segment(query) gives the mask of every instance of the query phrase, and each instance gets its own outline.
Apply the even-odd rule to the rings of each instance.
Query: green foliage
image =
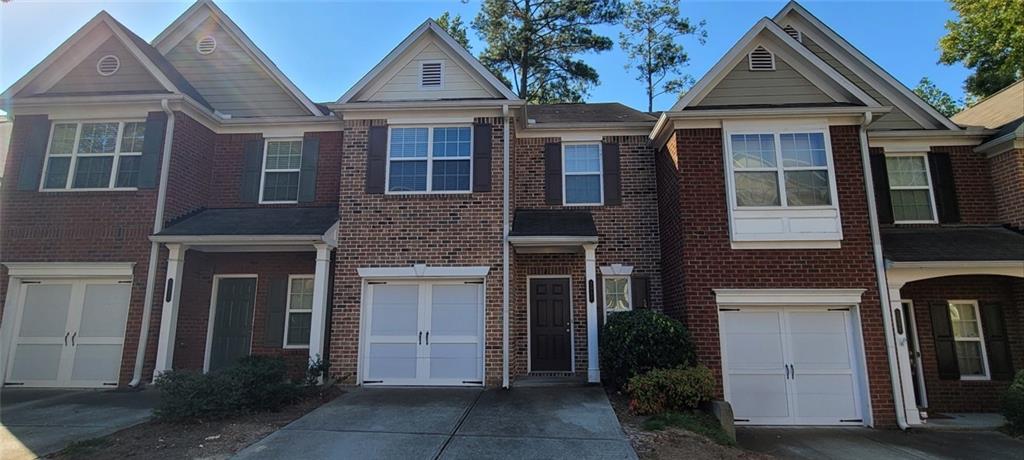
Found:
[[[471,47],[468,38],[466,25],[463,22],[461,15],[457,14],[453,16],[446,10],[442,15],[435,20],[439,26],[440,26],[460,44],[468,51]]]
[[[653,310],[634,310],[610,315],[600,335],[601,364],[602,374],[606,382],[616,388],[622,388],[631,377],[659,368],[663,369],[694,365],[696,361],[695,351],[686,328],[682,323]]]
[[[961,62],[966,67],[973,70],[974,74],[968,77],[965,84],[969,92],[980,97],[986,97],[1009,85],[1024,76],[1024,0],[949,0],[951,7],[960,17],[946,22],[947,34],[938,41],[941,51],[940,62],[946,65]]]
[[[480,38],[487,44],[479,59],[493,73],[512,87],[520,98],[532,103],[581,102],[588,95],[589,89],[599,83],[598,72],[579,57],[583,54],[606,51],[613,47],[612,40],[594,31],[593,27],[617,22],[622,13],[622,8],[619,0],[484,0],[473,26]]]
[[[189,371],[172,371],[161,374],[155,382],[161,393],[161,399],[154,412],[157,417],[168,421],[193,422],[222,418],[248,413],[278,410],[284,406],[296,401],[300,395],[300,387],[286,380],[286,365],[281,358],[250,356],[241,359],[236,365],[226,369],[205,374]]]
[[[923,77],[913,91],[916,94],[945,116],[949,117],[957,113],[963,109],[963,104],[956,101],[946,92],[937,87],[929,78]]]
[[[1017,372],[1013,381],[1003,396],[1002,413],[1008,423],[1008,427],[1011,432],[1016,435],[1024,434],[1024,369]]]
[[[638,73],[637,80],[644,83],[648,102],[647,112],[652,111],[654,98],[662,94],[679,92],[694,82],[690,75],[679,75],[690,60],[682,44],[678,43],[679,38],[689,35],[695,35],[701,44],[705,43],[707,34],[704,20],[694,25],[688,18],[680,15],[679,0],[634,0],[627,4],[623,21],[625,31],[620,33],[620,46],[626,53],[629,62],[625,65],[627,71],[635,69]]]
[[[329,367],[329,362],[323,361],[318,353],[315,359],[310,359],[305,375],[305,385],[308,387],[317,386],[320,382],[321,378],[327,378]]]
[[[688,368],[656,369],[644,374],[632,377],[627,385],[626,390],[630,397],[630,410],[639,415],[653,415],[675,410],[692,410],[702,403],[712,399],[715,388],[715,380],[710,370],[703,366]]]
[[[686,412],[670,412],[653,416],[643,423],[643,428],[648,431],[660,431],[669,427],[681,428],[708,438],[720,445],[735,446],[736,444],[725,432],[720,423],[713,415],[698,411],[688,411]]]

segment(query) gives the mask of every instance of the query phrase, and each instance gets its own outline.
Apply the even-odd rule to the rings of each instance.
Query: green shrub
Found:
[[[694,409],[703,402],[711,400],[714,394],[715,386],[715,380],[710,370],[703,366],[689,368],[657,369],[630,379],[626,389],[630,397],[629,407],[632,412],[639,415],[661,414],[670,411],[677,411]]]
[[[1003,396],[1003,408],[1002,412],[1008,423],[1008,427],[1013,434],[1024,434],[1024,369],[1017,372],[1013,381]]]
[[[155,382],[161,393],[160,401],[154,412],[157,417],[172,421],[195,421],[217,419],[247,413],[278,410],[282,407],[297,400],[300,395],[300,388],[286,380],[286,366],[283,359],[252,356],[243,358],[234,366],[218,371],[204,374],[192,371],[172,371],[161,374]]]
[[[601,367],[602,375],[607,383],[618,389],[623,387],[631,377],[660,368],[688,367],[696,363],[695,352],[687,330],[683,324],[660,313],[650,310],[637,310],[611,314],[600,334]]]
[[[708,438],[720,445],[735,446],[736,442],[726,433],[718,419],[713,415],[700,411],[687,411],[683,412],[669,412],[653,416],[642,423],[643,430],[652,431],[660,431],[670,427],[681,428]]]

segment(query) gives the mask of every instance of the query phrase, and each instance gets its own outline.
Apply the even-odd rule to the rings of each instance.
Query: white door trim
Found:
[[[919,395],[922,407],[927,408],[928,404],[926,384],[925,382],[922,355],[920,351],[920,337],[916,319],[916,314],[914,302],[908,299],[900,299],[904,306],[904,310],[909,318],[909,322],[908,327],[912,329],[916,349],[914,352],[916,356],[912,356],[911,360],[915,366],[917,387],[915,387],[915,391],[919,391]]]
[[[575,330],[576,323],[573,304],[573,284],[571,275],[565,274],[556,274],[552,275],[528,275],[526,281],[526,290],[527,294],[526,305],[527,317],[526,315],[527,335],[527,373],[532,372],[532,342],[531,319],[531,308],[530,283],[532,279],[555,279],[564,278],[569,280],[569,301],[568,305],[570,313],[570,346],[571,360],[569,372],[576,374],[576,361]]]
[[[255,306],[257,301],[259,280],[257,274],[217,274],[213,276],[212,283],[207,328],[204,355],[203,373],[209,372],[209,368],[212,348],[212,342],[214,330],[214,325],[216,313],[216,303],[219,283],[222,279],[239,278],[252,278],[256,280],[252,309],[253,309],[250,326],[250,355],[252,350],[254,321],[255,321]]]

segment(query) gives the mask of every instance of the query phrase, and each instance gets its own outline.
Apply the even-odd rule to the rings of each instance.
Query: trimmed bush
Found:
[[[703,366],[689,368],[657,369],[630,379],[626,389],[630,397],[630,410],[637,415],[661,414],[670,411],[680,411],[696,409],[698,405],[713,398],[715,387],[715,380],[710,370]]]
[[[1008,423],[1008,427],[1013,434],[1024,434],[1024,369],[1017,372],[1013,381],[1006,391],[1003,397],[1003,408],[1002,412]]]
[[[663,369],[692,366],[696,363],[695,352],[687,330],[683,324],[661,313],[651,310],[636,310],[611,314],[600,334],[601,370],[604,381],[620,390],[630,378],[659,368]]]
[[[161,393],[160,401],[153,413],[161,419],[173,421],[197,421],[223,418],[252,412],[275,411],[299,399],[300,387],[286,380],[287,369],[283,359],[256,356],[244,357],[235,365],[220,371],[204,374],[192,371],[172,371],[161,374],[155,382]]]

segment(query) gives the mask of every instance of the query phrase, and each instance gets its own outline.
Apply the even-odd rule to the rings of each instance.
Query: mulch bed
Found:
[[[232,418],[192,424],[169,423],[154,420],[131,427],[108,436],[76,443],[61,451],[46,457],[57,459],[87,459],[140,458],[181,459],[225,459],[343,393],[339,387],[331,386],[277,412],[251,414]]]

